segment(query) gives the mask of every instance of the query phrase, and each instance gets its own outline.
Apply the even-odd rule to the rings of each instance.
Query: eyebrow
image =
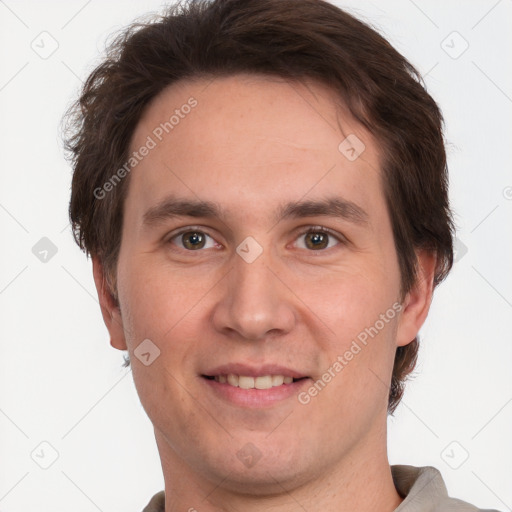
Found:
[[[356,204],[340,197],[328,197],[323,199],[289,202],[281,205],[276,209],[274,221],[278,222],[284,219],[293,219],[316,216],[320,216],[340,218],[357,225],[365,226],[369,225],[369,216],[367,212]],[[143,216],[143,223],[149,227],[177,217],[184,217],[217,219],[224,221],[228,216],[226,210],[217,203],[211,201],[187,199],[171,196],[166,198],[156,205],[148,209]]]

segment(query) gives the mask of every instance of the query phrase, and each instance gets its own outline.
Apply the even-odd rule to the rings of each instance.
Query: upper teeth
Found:
[[[215,381],[222,383],[227,383],[230,385],[244,389],[250,389],[254,388],[259,389],[267,389],[284,384],[289,384],[293,382],[293,378],[288,376],[278,375],[270,375],[255,377],[230,374],[226,375],[219,375],[214,377]]]

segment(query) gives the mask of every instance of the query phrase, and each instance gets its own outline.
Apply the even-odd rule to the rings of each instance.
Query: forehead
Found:
[[[225,210],[241,217],[249,213],[249,206],[259,205],[250,212],[264,216],[268,208],[284,200],[321,197],[335,192],[370,206],[381,195],[378,148],[372,136],[354,120],[332,90],[318,83],[296,83],[277,78],[254,75],[237,75],[206,80],[182,81],[167,88],[151,102],[135,129],[130,146],[130,153],[139,151],[144,146],[151,146],[151,150],[133,167],[127,202],[138,208],[138,217],[143,216],[143,211],[164,199],[168,194],[206,199],[223,204]]]

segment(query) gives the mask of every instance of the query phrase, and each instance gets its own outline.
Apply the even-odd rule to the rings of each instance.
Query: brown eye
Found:
[[[177,233],[169,239],[168,243],[172,245],[177,245],[179,248],[190,252],[215,247],[216,243],[212,237],[200,230],[192,229],[184,230]]]
[[[328,239],[329,235],[325,233],[319,232],[311,232],[306,234],[305,242],[307,247],[311,249],[325,249],[328,245]]]
[[[194,231],[190,231],[185,233],[181,235],[182,243],[185,248],[194,250],[203,248],[205,244],[205,237],[203,233],[198,232]]]
[[[299,242],[299,247],[302,248],[315,251],[319,251],[331,248],[344,242],[342,236],[332,232],[322,227],[309,227],[298,235],[299,240],[303,239],[304,241],[301,245]]]

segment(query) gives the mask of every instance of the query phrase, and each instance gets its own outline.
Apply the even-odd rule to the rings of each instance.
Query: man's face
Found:
[[[375,450],[385,434],[387,398],[396,345],[410,342],[416,333],[402,326],[403,314],[399,309],[400,272],[381,182],[376,142],[346,113],[336,114],[331,91],[318,85],[299,85],[262,77],[242,75],[209,81],[183,82],[168,88],[152,102],[136,128],[129,153],[156,144],[132,170],[126,199],[117,277],[122,328],[110,325],[113,346],[129,350],[135,383],[143,405],[155,428],[156,439],[164,462],[197,473],[209,481],[249,489],[273,489],[275,481],[301,483],[363,452]],[[206,201],[220,208],[223,217],[168,215],[179,201]],[[332,213],[296,208],[283,215],[286,204],[338,200],[340,208]],[[366,145],[359,158],[354,158],[363,146],[339,145],[351,133]],[[160,127],[179,109],[180,113],[168,133]],[[242,376],[237,387],[223,381],[229,373]],[[182,108],[192,96],[198,103],[191,108]],[[301,378],[290,384],[283,382],[282,376]],[[274,383],[270,389],[242,389],[255,385],[264,388]],[[317,392],[309,391],[318,380]]]

